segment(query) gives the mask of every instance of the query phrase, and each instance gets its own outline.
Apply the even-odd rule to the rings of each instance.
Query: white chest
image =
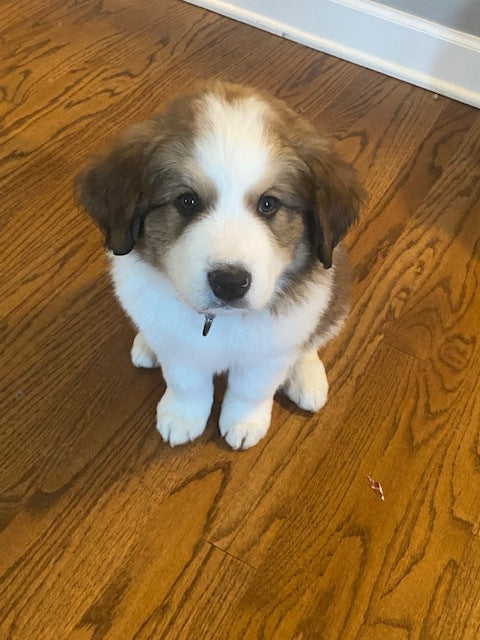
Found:
[[[155,351],[161,362],[163,355],[175,353],[194,364],[210,370],[214,373],[227,370],[236,364],[246,364],[295,353],[313,332],[321,315],[327,307],[330,295],[330,286],[312,287],[301,303],[294,304],[282,313],[272,314],[266,310],[248,313],[234,313],[216,316],[207,336],[201,335],[205,321],[204,316],[187,307],[179,298],[168,279],[160,272],[144,262],[134,252],[125,256],[112,258],[111,269],[116,294],[124,309],[144,336],[150,347]]]

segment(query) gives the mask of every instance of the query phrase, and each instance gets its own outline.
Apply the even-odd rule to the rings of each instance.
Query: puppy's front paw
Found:
[[[328,383],[324,366],[317,353],[314,351],[305,354],[295,365],[290,372],[286,383],[284,387],[284,391],[289,398],[300,408],[307,411],[315,412],[321,409],[326,402],[328,394]]]
[[[227,395],[224,401],[219,424],[221,434],[232,448],[236,450],[241,449],[247,449],[257,444],[267,433],[270,423],[271,416],[272,400],[267,401],[260,406],[256,407],[249,411],[242,405],[230,400]]]
[[[269,427],[269,423],[262,424],[251,422],[238,422],[228,427],[230,428],[221,430],[221,432],[227,442],[233,450],[243,449],[247,449],[257,444],[265,435]]]
[[[157,407],[157,422],[156,427],[165,442],[169,442],[172,447],[192,441],[201,435],[205,428],[208,417],[204,412],[199,411],[196,413],[191,405],[187,413],[169,392],[168,388]]]
[[[146,343],[141,333],[138,333],[135,338],[131,350],[131,359],[134,366],[141,368],[155,368],[160,366],[159,362],[154,352]]]

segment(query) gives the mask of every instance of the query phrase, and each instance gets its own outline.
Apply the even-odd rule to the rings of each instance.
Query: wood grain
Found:
[[[0,4],[0,191],[0,329],[1,351],[0,410],[0,638],[7,640],[213,640],[476,640],[480,635],[480,342],[480,115],[477,110],[267,34],[178,1],[114,0],[9,0]],[[100,235],[72,203],[72,181],[86,159],[130,123],[148,116],[176,91],[206,77],[220,77],[270,90],[315,122],[356,167],[371,196],[361,221],[348,238],[354,273],[353,310],[345,330],[323,353],[331,385],[330,399],[323,411],[314,416],[298,411],[284,398],[277,399],[269,436],[252,450],[236,454],[227,448],[217,432],[218,400],[205,434],[193,444],[173,450],[163,445],[154,428],[155,407],[164,387],[159,372],[135,370],[128,360],[133,331],[112,297]],[[383,483],[385,503],[368,486],[367,474]]]

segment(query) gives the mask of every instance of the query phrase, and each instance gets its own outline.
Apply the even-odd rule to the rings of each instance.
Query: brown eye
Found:
[[[202,210],[202,205],[201,201],[197,195],[193,192],[187,192],[182,194],[175,199],[174,204],[178,211],[182,214],[188,216],[194,215],[198,213]]]
[[[280,201],[273,196],[265,195],[260,198],[258,204],[257,209],[260,214],[264,216],[271,216],[276,213],[280,206]]]

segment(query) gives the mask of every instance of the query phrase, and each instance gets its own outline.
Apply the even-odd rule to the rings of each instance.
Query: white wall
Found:
[[[462,15],[466,19],[466,11],[475,4],[477,11],[479,0],[248,0],[186,0],[227,16],[325,52],[370,68],[475,106],[480,107],[480,36],[460,30],[455,26],[450,26],[453,20],[457,26]],[[430,7],[428,19],[403,10],[411,4],[419,11]],[[470,30],[477,27],[477,22],[472,20]],[[435,9],[435,20],[431,20],[433,14]]]
[[[419,16],[454,29],[475,35],[480,36],[480,0],[374,0],[379,3],[391,7]]]

